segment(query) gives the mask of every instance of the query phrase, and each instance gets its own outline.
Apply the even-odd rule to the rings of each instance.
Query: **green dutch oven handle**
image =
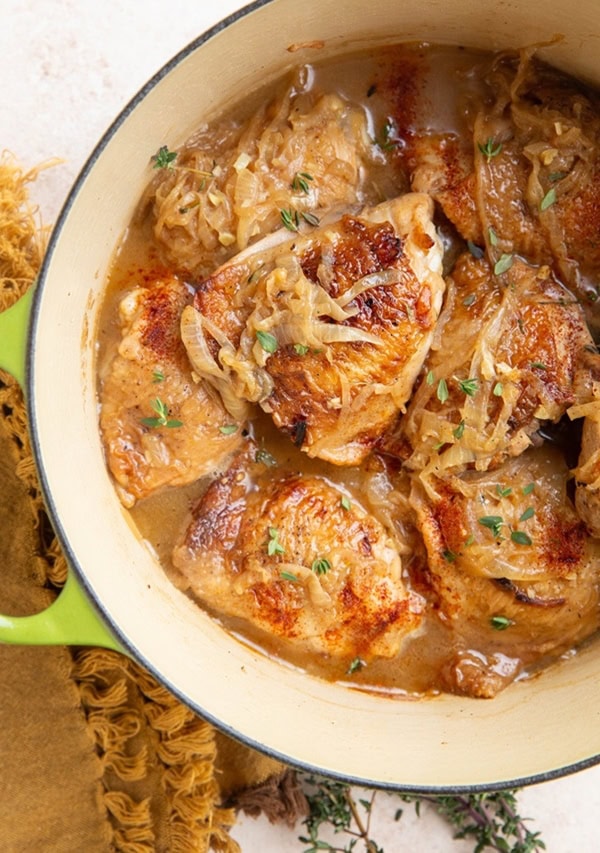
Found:
[[[22,617],[0,615],[0,642],[25,645],[81,645],[100,646],[123,652],[123,648],[108,628],[82,589],[73,571],[69,569],[67,580],[61,592],[48,608],[33,615]],[[25,389],[25,373],[27,338],[33,291],[31,287],[16,303],[0,315],[0,367],[8,371]]]

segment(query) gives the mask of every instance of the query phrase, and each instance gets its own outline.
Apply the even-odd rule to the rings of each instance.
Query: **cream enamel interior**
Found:
[[[600,643],[531,681],[514,685],[494,700],[482,701],[446,696],[431,700],[403,701],[371,695],[320,682],[261,656],[232,639],[173,587],[130,526],[106,474],[99,441],[94,383],[93,328],[108,264],[150,173],[147,157],[162,144],[179,145],[197,123],[292,65],[334,52],[385,42],[417,39],[493,49],[543,41],[559,33],[565,38],[545,53],[556,65],[600,83],[600,59],[596,51],[600,29],[600,6],[596,0],[580,0],[575,9],[561,0],[547,0],[542,10],[526,0],[485,4],[475,0],[368,0],[273,0],[257,6],[203,42],[171,68],[122,119],[73,195],[48,261],[36,305],[29,389],[38,459],[60,533],[87,586],[123,640],[180,697],[235,734],[290,761],[349,778],[377,784],[413,788],[499,785],[559,771],[600,756]],[[289,51],[289,46],[318,40],[325,45]]]

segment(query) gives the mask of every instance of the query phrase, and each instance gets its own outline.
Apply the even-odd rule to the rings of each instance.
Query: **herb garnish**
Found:
[[[493,395],[498,397],[502,396],[503,392],[503,385],[501,382],[497,382],[494,386],[493,391]]]
[[[490,226],[488,229],[488,235],[490,244],[495,247],[498,243],[498,238],[493,228]]]
[[[472,293],[463,299],[462,303],[465,307],[469,307],[475,303],[477,299],[476,293]]]
[[[487,158],[488,162],[494,157],[500,153],[502,149],[502,143],[495,144],[493,137],[488,137],[485,143],[479,143],[478,146],[480,152]]]
[[[511,254],[503,253],[495,264],[494,267],[494,274],[499,275],[503,274],[511,268],[513,263],[513,255]]]
[[[535,369],[548,370],[547,365],[541,362],[531,362],[529,366],[530,368]]]
[[[522,494],[526,496],[532,493],[535,487],[535,483],[534,482],[530,482],[530,483],[523,487],[522,490]]]
[[[351,509],[351,503],[347,496],[345,496],[345,495],[341,497],[340,502],[342,508],[347,511]]]
[[[359,657],[355,657],[351,662],[348,668],[347,673],[349,675],[353,674],[361,669],[366,666],[366,662]]]
[[[540,204],[540,210],[545,211],[556,202],[557,198],[556,188],[552,187],[545,195],[542,200]]]
[[[173,164],[178,155],[177,152],[171,151],[169,150],[167,145],[163,145],[158,150],[156,154],[152,155],[150,159],[154,163],[153,168],[158,169],[173,169],[174,165]]]
[[[417,816],[421,814],[421,805],[430,806],[452,827],[454,837],[471,840],[474,853],[481,853],[484,849],[504,853],[538,853],[546,848],[539,833],[530,831],[524,818],[519,815],[515,789],[502,791],[445,795],[425,794],[398,794],[402,803],[414,805]],[[299,774],[310,812],[303,822],[306,834],[299,837],[299,841],[306,845],[303,853],[350,853],[359,849],[367,853],[383,853],[383,849],[371,834],[371,821],[376,812],[376,798],[382,794],[375,791],[364,791],[364,797],[358,798],[349,784],[309,774]],[[326,838],[343,836],[337,844],[321,838],[322,829]],[[401,806],[395,813],[396,822],[402,818],[404,810]],[[401,836],[394,845],[394,850],[402,847]],[[449,837],[448,848],[452,845]]]
[[[297,343],[292,346],[297,355],[301,356],[305,356],[310,350],[309,346],[303,344]]]
[[[399,145],[399,140],[393,140],[392,135],[395,131],[394,123],[388,118],[385,122],[380,133],[373,141],[382,151],[388,151]]]
[[[276,352],[278,348],[278,343],[276,337],[270,333],[261,330],[257,330],[256,335],[257,339],[260,345],[265,352],[272,354]]]
[[[267,555],[272,556],[285,553],[285,549],[278,540],[279,532],[277,528],[273,527],[269,527],[268,532],[269,536],[269,540],[267,544]]]
[[[464,420],[461,420],[458,425],[453,431],[453,435],[457,440],[461,439],[464,433],[465,425]]]
[[[306,172],[297,172],[292,180],[291,187],[296,192],[300,191],[306,194],[310,192],[309,182],[314,180],[313,176]]]
[[[474,396],[477,391],[478,385],[478,378],[469,378],[462,380],[457,380],[460,388],[463,393],[468,396]]]
[[[318,217],[314,214],[309,212],[299,212],[294,209],[290,208],[280,210],[280,215],[283,225],[289,230],[295,232],[299,230],[300,221],[301,219],[311,226],[318,226],[320,221]]]
[[[311,570],[317,575],[322,575],[327,573],[331,569],[331,565],[330,561],[326,558],[317,558],[312,562]]]
[[[496,484],[496,492],[499,497],[505,497],[509,496],[512,492],[512,487],[502,487],[501,484]]]
[[[302,212],[300,215],[303,220],[308,224],[314,227],[318,226],[320,222],[319,218],[314,214],[310,212]]]
[[[504,524],[504,519],[500,516],[493,515],[491,516],[485,516],[478,519],[479,524],[491,530],[494,538],[499,538],[501,529]]]
[[[151,401],[151,408],[157,413],[157,417],[146,417],[141,419],[141,423],[146,426],[153,428],[156,428],[162,426],[170,428],[174,428],[183,426],[182,421],[175,419],[168,418],[169,412],[167,404],[160,400],[160,398],[156,398]]]
[[[476,259],[481,259],[484,255],[484,250],[471,241],[467,239],[467,247],[472,256]]]
[[[448,562],[451,563],[455,562],[457,560],[458,556],[456,553],[449,549],[445,549],[442,553],[443,558]]]
[[[281,579],[286,580],[292,582],[299,582],[299,581],[298,577],[294,574],[290,572],[284,571],[283,570],[280,574]]]
[[[280,216],[284,227],[291,231],[298,232],[299,224],[299,216],[298,211],[291,209],[280,209]]]
[[[432,370],[429,370],[426,376],[426,383],[429,385],[433,385],[434,381],[434,374]]]
[[[429,803],[454,829],[456,838],[468,839],[474,844],[473,853],[480,853],[488,849],[502,853],[536,853],[546,848],[538,832],[532,832],[527,828],[526,821],[518,814],[516,793],[513,789],[504,791],[462,794],[440,795],[413,794],[409,795],[400,795],[405,802],[414,802],[417,813],[421,802]],[[382,853],[375,848],[372,853]]]
[[[534,516],[535,512],[534,508],[530,506],[523,512],[519,519],[520,522],[522,522],[530,519]]]
[[[443,404],[449,399],[449,393],[447,384],[445,379],[443,378],[439,380],[436,393],[439,401]]]
[[[238,424],[226,424],[228,425],[223,425],[219,427],[219,431],[224,435],[230,435],[234,433],[238,430]]]
[[[532,540],[527,533],[517,530],[511,531],[511,539],[514,543],[528,546],[532,545]]]
[[[158,370],[153,371],[153,378],[152,382],[156,384],[161,382],[164,381],[165,377],[163,372],[162,371],[157,369]]]
[[[490,623],[493,628],[497,630],[504,630],[514,623],[512,620],[507,617],[499,615],[495,615],[490,618]]]

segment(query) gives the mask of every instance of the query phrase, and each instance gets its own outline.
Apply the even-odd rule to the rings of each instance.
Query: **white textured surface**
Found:
[[[27,168],[56,156],[65,162],[41,174],[32,191],[47,223],[55,218],[76,175],[103,131],[150,76],[192,39],[243,4],[233,0],[102,0],[0,0],[0,78],[3,82],[0,104],[0,148],[12,151]],[[521,813],[530,816],[552,853],[589,853],[599,849],[596,808],[600,811],[600,768],[595,768],[555,781],[531,787],[520,795]],[[372,834],[387,853],[420,848],[432,853],[472,851],[472,844],[453,842],[447,826],[428,810],[419,821],[408,805],[399,824],[392,819],[399,803],[393,796],[379,794]],[[301,830],[270,826],[265,820],[240,819],[234,831],[244,853],[300,851],[306,847],[296,839]]]

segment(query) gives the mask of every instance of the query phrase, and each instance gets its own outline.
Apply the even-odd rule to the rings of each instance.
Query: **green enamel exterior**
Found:
[[[99,646],[123,652],[124,650],[102,620],[82,589],[74,574],[70,571],[64,588],[55,600],[47,609],[31,616],[15,617],[0,615],[0,642],[8,644],[35,645],[74,645]]]

